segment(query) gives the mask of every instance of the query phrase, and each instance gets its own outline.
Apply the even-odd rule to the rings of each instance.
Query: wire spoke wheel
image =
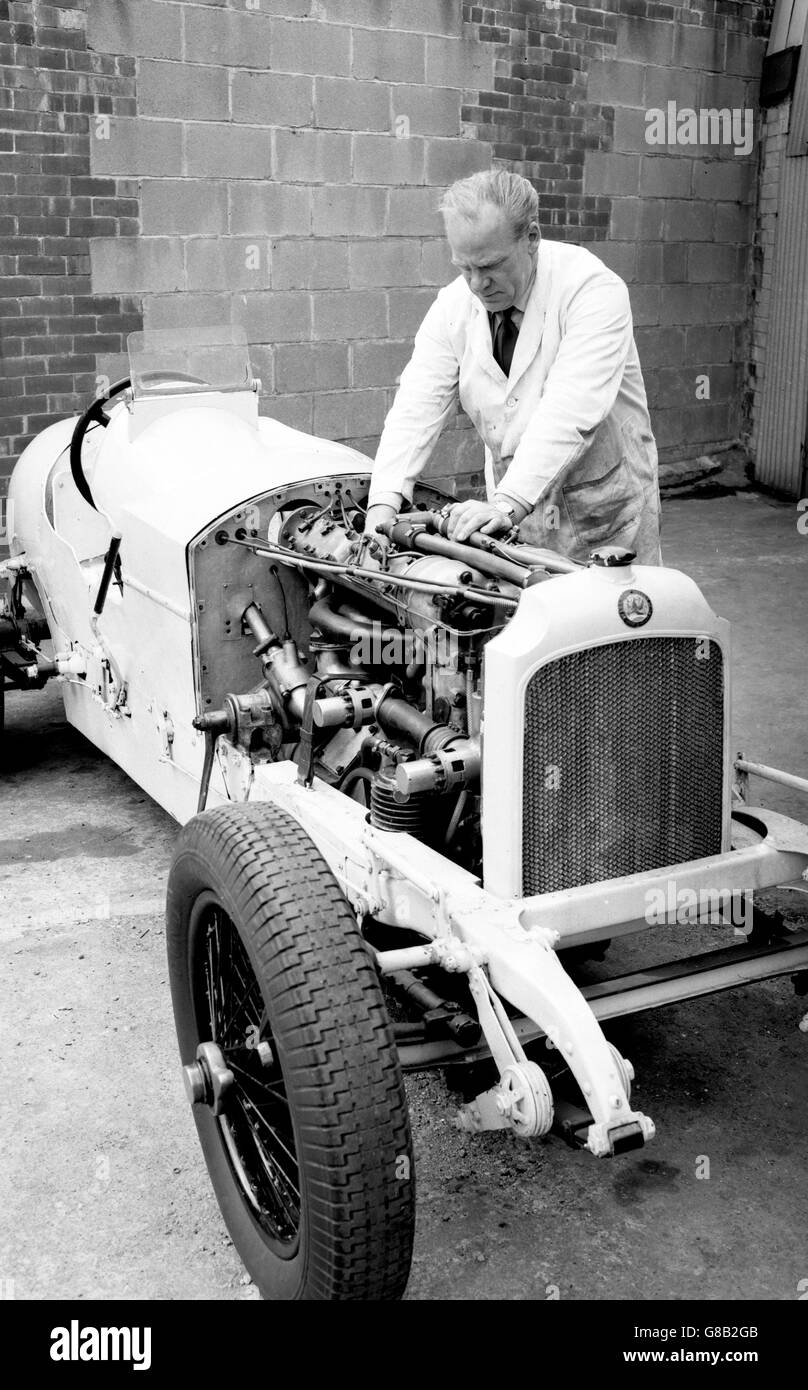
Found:
[[[192,963],[194,995],[202,1032],[207,1028],[211,1040],[217,1043],[234,1079],[229,1091],[226,1112],[218,1118],[233,1169],[246,1199],[269,1236],[281,1243],[295,1241],[300,1221],[300,1179],[293,1127],[283,1076],[279,1067],[260,988],[241,939],[222,905],[211,895],[202,895],[195,905],[192,926],[197,949]]]
[[[168,882],[167,935],[172,997],[185,1078],[202,1149],[221,1210],[239,1255],[264,1296],[275,1299],[375,1300],[401,1297],[409,1271],[414,1223],[414,1181],[409,1123],[398,1057],[374,962],[329,868],[299,824],[271,805],[226,805],[193,818],[179,835]]]

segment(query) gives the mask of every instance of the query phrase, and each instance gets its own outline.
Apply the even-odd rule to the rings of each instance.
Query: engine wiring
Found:
[[[337,494],[336,500],[338,501],[342,517],[343,522],[349,531],[354,530],[353,525],[346,511],[343,495],[341,489]],[[358,505],[354,504],[357,508],[359,511]]]
[[[396,576],[387,571],[383,572],[324,559],[311,560],[306,559],[283,547],[268,542],[261,544],[232,537],[230,543],[248,548],[257,554],[264,554],[280,558],[286,563],[319,573],[337,574],[356,579],[368,579],[378,583],[381,576],[385,583],[425,593],[455,594],[462,597],[471,596],[477,600],[495,607],[504,607],[515,611],[519,602],[517,598],[481,589],[473,585],[449,585],[427,580],[416,580],[403,576]]]

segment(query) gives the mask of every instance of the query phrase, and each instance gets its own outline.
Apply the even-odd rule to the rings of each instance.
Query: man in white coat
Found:
[[[486,501],[470,500],[451,506],[449,536],[462,542],[476,529],[492,534],[519,525],[521,538],[581,561],[605,544],[630,548],[642,563],[660,563],[657,457],[633,330],[628,292],[623,281],[586,249],[540,237],[537,194],[528,180],[503,169],[479,173],[453,184],[441,201],[447,238],[459,276],[438,293],[415,338],[414,350],[385,423],[374,465],[365,535],[411,502],[414,485],[459,399],[485,444]]]

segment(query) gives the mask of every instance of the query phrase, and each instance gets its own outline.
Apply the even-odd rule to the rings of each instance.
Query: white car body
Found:
[[[482,694],[482,873],[475,873],[408,833],[393,833],[369,822],[365,806],[317,777],[308,784],[291,758],[255,758],[239,743],[220,736],[206,800],[209,807],[229,801],[274,801],[300,822],[324,856],[357,915],[419,932],[424,944],[378,953],[382,973],[436,963],[467,975],[487,1047],[499,1070],[500,1082],[461,1109],[460,1123],[471,1129],[509,1126],[524,1134],[544,1133],[553,1122],[552,1097],[522,1043],[541,1034],[566,1058],[589,1111],[578,1139],[600,1157],[651,1138],[654,1123],[630,1104],[631,1069],[608,1044],[599,1025],[605,1018],[808,966],[808,944],[801,937],[762,958],[735,947],[726,964],[653,982],[631,979],[588,1000],[563,969],[557,949],[655,928],[648,902],[666,900],[671,882],[698,902],[776,885],[803,884],[808,863],[808,832],[800,823],[737,803],[733,820],[733,780],[743,781],[743,766],[734,769],[729,744],[729,634],[690,578],[670,569],[624,564],[559,573],[522,591],[512,620],[486,643]],[[370,475],[370,461],[351,449],[309,437],[258,415],[258,396],[249,389],[143,395],[116,406],[107,430],[88,436],[84,465],[97,510],[82,501],[74,487],[67,453],[75,421],[55,423],[29,446],[15,470],[9,494],[13,519],[8,580],[23,571],[50,629],[68,720],[181,823],[196,813],[206,742],[192,721],[205,711],[200,626],[206,601],[196,586],[218,523],[244,523],[262,545],[270,536],[265,517],[278,490]],[[723,727],[715,852],[633,873],[534,892],[523,890],[526,691],[538,672],[569,656],[650,639],[690,645],[695,669],[702,651],[723,662]],[[242,609],[257,593],[262,556],[243,550],[244,585],[229,613],[227,591],[243,571],[237,556],[217,590],[220,647],[230,661]],[[92,615],[111,540],[120,535],[124,587],[112,583],[101,616]],[[639,593],[652,610],[636,629],[626,624],[617,602],[625,593]],[[551,756],[536,773],[535,797],[558,774]],[[422,1048],[419,1066],[447,1059],[445,1047]],[[613,816],[617,825],[620,767],[615,766]]]

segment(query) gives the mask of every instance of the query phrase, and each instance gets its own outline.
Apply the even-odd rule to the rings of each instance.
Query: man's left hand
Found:
[[[448,538],[457,542],[463,542],[475,531],[491,534],[510,530],[514,524],[511,515],[493,504],[476,500],[467,501],[453,504],[449,511]]]

